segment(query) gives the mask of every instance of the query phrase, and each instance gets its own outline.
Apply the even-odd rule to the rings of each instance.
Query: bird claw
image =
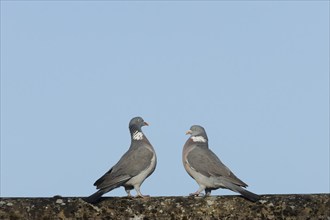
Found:
[[[136,195],[136,198],[147,198],[151,196],[149,195],[144,195],[140,194],[142,195]]]
[[[194,193],[190,193],[189,196],[193,196],[196,197],[200,196],[204,196],[204,194],[203,193],[195,192]]]

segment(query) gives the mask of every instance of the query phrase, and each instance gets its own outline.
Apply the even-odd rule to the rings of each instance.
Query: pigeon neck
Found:
[[[193,142],[202,143],[207,143],[208,140],[206,140],[208,139],[202,136],[192,136],[191,138]]]
[[[131,134],[132,140],[142,140],[144,136],[142,132],[141,128],[134,126],[133,126],[129,127],[129,129]]]

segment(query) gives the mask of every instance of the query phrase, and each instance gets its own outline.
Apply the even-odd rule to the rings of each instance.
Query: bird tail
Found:
[[[259,200],[260,200],[260,196],[249,191],[245,189],[238,186],[237,187],[237,192],[241,194],[243,196],[249,200],[253,202],[255,202]]]
[[[98,191],[86,198],[85,197],[85,201],[89,203],[94,204],[98,202],[99,202],[99,201],[101,197],[105,192],[102,190],[100,190]]]
[[[249,191],[239,186],[228,181],[223,180],[222,182],[226,187],[227,188],[231,190],[241,194],[244,197],[249,200],[253,202],[260,200],[260,196]]]

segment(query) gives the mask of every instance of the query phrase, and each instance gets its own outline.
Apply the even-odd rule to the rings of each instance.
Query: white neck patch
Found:
[[[190,138],[194,141],[192,142],[204,142],[205,143],[207,141],[204,137],[200,136],[193,136]]]
[[[135,131],[133,134],[133,140],[142,140],[143,138],[143,133],[138,131]]]

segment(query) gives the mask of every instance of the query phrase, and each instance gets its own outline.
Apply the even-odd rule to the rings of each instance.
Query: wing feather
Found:
[[[118,187],[122,185],[130,179],[149,167],[153,156],[153,152],[145,147],[137,147],[139,148],[134,148],[127,151],[115,165],[105,174],[94,183],[95,186],[97,186],[97,189],[107,188]]]
[[[248,185],[242,181],[233,174],[230,169],[223,164],[220,160],[211,150],[207,148],[195,147],[188,153],[187,157],[187,161],[191,168],[195,170],[205,176],[209,177],[213,176],[214,177],[222,177],[227,179],[231,182],[237,185],[246,187]]]

